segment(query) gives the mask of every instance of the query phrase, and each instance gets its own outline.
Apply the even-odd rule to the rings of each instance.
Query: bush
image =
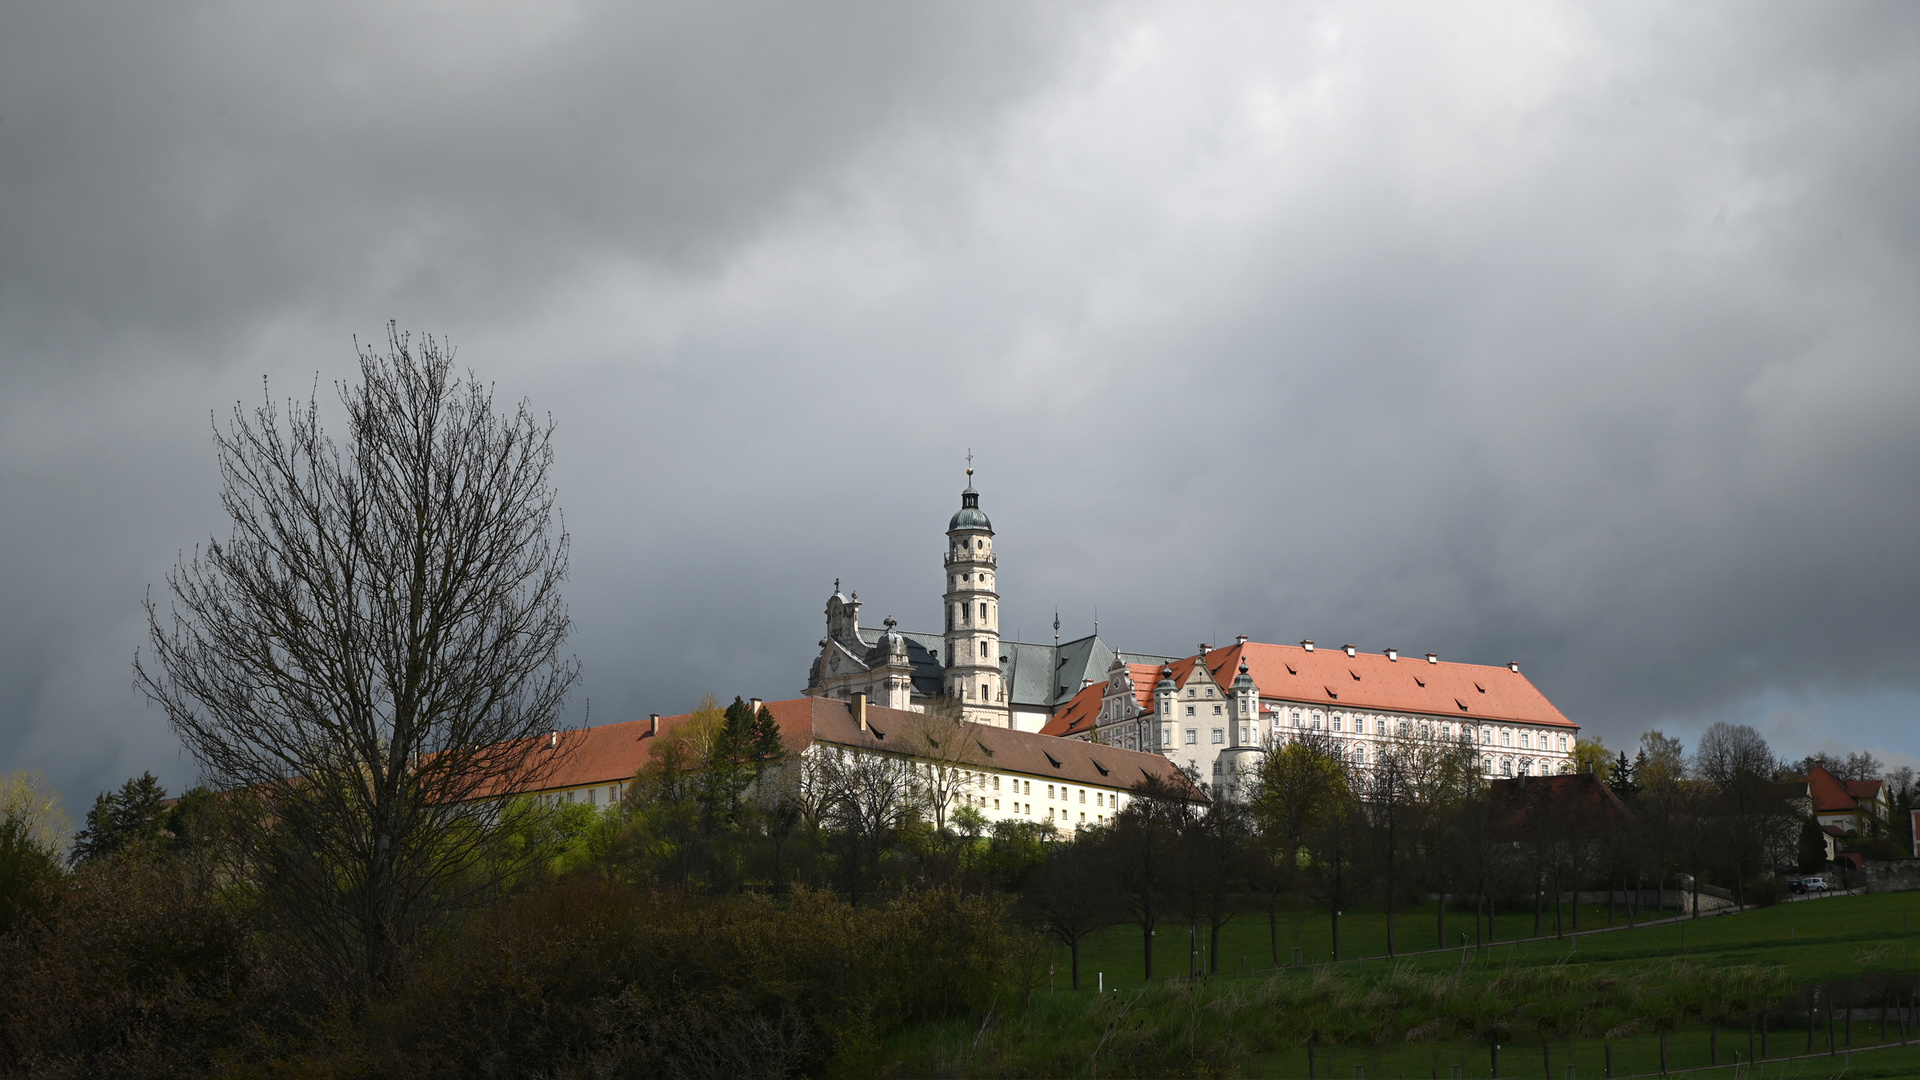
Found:
[[[371,1003],[364,1018],[341,1017],[306,1067],[339,1074],[394,1072],[416,1076],[602,1076],[717,1077],[872,1073],[880,1040],[907,1024],[984,1010],[999,993],[1023,982],[1019,958],[1036,956],[1022,933],[1009,927],[1003,901],[938,888],[862,909],[827,894],[798,892],[787,903],[754,897],[719,899],[639,889],[619,883],[574,878],[510,900],[476,916],[426,957],[392,994]]]
[[[1758,907],[1770,907],[1783,901],[1787,894],[1787,886],[1778,876],[1765,876],[1752,879],[1742,885],[1742,896],[1746,903]]]
[[[216,1058],[261,1030],[261,1020],[276,999],[271,953],[256,941],[245,912],[204,890],[186,867],[137,849],[91,862],[68,878],[45,917],[18,928],[0,944],[0,1071],[45,1076],[99,1076],[159,1077],[201,1075],[213,1069]]]

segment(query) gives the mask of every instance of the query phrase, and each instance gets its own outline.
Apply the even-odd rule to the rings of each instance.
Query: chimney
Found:
[[[852,705],[853,711],[857,719],[860,730],[865,731],[869,730],[867,711],[867,694],[863,691],[858,691],[853,694]]]
[[[1248,635],[1236,635],[1236,641],[1239,646],[1244,646],[1248,643],[1249,639]]]
[[[756,697],[749,700],[751,714],[756,718],[763,704],[763,700]]]
[[[1384,650],[1384,654],[1390,662],[1397,662],[1397,649],[1390,647]]]
[[[1308,652],[1314,651],[1315,643],[1312,639],[1304,639],[1299,643],[1303,649]]]
[[[1426,659],[1429,664],[1437,664],[1438,660],[1436,653],[1430,652],[1426,654]]]
[[[1355,656],[1357,651],[1355,646],[1351,644],[1347,644],[1342,647],[1345,652],[1350,658]]]
[[[1511,672],[1518,673],[1519,671],[1519,665],[1517,661],[1509,661],[1507,666]]]
[[[657,736],[659,733],[659,725],[660,715],[656,712],[650,714],[650,725],[649,736]]]

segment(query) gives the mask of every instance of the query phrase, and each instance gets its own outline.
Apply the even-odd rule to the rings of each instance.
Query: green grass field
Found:
[[[1571,904],[1562,916],[1566,937],[1553,938],[1551,918],[1542,920],[1546,938],[1533,938],[1532,914],[1502,914],[1495,925],[1500,940],[1488,946],[1482,921],[1482,948],[1474,950],[1472,913],[1448,911],[1446,927],[1452,948],[1437,953],[1436,910],[1432,903],[1395,915],[1398,959],[1429,969],[1459,964],[1463,932],[1471,962],[1554,963],[1565,961],[1609,963],[1689,956],[1719,962],[1781,964],[1803,983],[1876,972],[1913,971],[1920,960],[1920,892],[1856,897],[1824,897],[1735,914],[1678,918],[1671,912],[1660,913],[1658,922],[1627,929],[1623,914],[1609,930],[1604,907],[1582,906],[1580,935],[1571,934]],[[1114,926],[1089,937],[1082,945],[1082,981],[1091,989],[1104,973],[1106,988],[1137,987],[1144,982],[1142,935],[1136,926]],[[1258,913],[1238,915],[1221,932],[1220,977],[1227,978],[1251,967],[1263,978],[1273,966],[1266,915]],[[1280,965],[1290,967],[1295,946],[1309,965],[1331,961],[1331,930],[1324,912],[1298,909],[1281,913],[1278,923]],[[1342,914],[1343,967],[1386,965],[1386,919],[1377,909]],[[1155,939],[1155,975],[1160,978],[1185,976],[1189,969],[1189,929],[1170,920],[1159,925]],[[1071,955],[1063,945],[1054,950],[1055,988],[1070,987]],[[1197,935],[1203,958],[1206,948],[1205,927]]]
[[[1188,928],[1164,925],[1156,940],[1156,983],[1144,984],[1139,930],[1113,927],[1083,945],[1083,990],[1069,990],[1066,949],[1054,953],[1054,979],[994,1016],[920,1029],[889,1047],[893,1074],[956,1076],[1309,1076],[1308,1042],[1315,1077],[1491,1077],[1493,1032],[1500,1033],[1500,1077],[1603,1077],[1610,1047],[1614,1077],[1660,1075],[1663,1026],[1667,1072],[1702,1077],[1920,1077],[1920,1028],[1905,1047],[1897,1022],[1883,1032],[1870,1005],[1843,1021],[1817,1024],[1811,1056],[1803,1003],[1808,987],[1858,986],[1866,976],[1893,977],[1904,993],[1920,993],[1920,893],[1818,898],[1760,910],[1607,930],[1604,912],[1583,911],[1581,936],[1507,941],[1507,934],[1532,931],[1532,916],[1502,916],[1497,945],[1436,951],[1433,906],[1399,916],[1397,959],[1385,959],[1385,921],[1380,912],[1354,911],[1342,919],[1346,962],[1330,964],[1327,921],[1314,912],[1285,912],[1280,923],[1283,962],[1297,944],[1312,963],[1272,969],[1265,918],[1241,916],[1221,934],[1221,975],[1188,981]],[[1745,1026],[1757,1003],[1777,1005],[1762,1064],[1753,1064],[1761,1038]],[[1472,916],[1449,913],[1449,937],[1472,936]],[[1107,994],[1094,993],[1103,973]]]

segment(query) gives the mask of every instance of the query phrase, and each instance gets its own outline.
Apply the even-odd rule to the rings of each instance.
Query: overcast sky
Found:
[[[144,596],[195,543],[222,534],[209,423],[239,402],[330,392],[389,318],[452,341],[463,366],[556,420],[560,497],[575,548],[569,594],[585,676],[572,723],[682,711],[707,692],[779,698],[800,693],[835,577],[860,591],[868,621],[937,630],[944,530],[970,446],[1001,551],[1004,628],[1036,642],[1093,628],[1122,648],[1187,654],[1201,641],[1314,639],[1521,667],[1584,730],[1618,747],[1653,726],[1688,740],[1717,718],[1754,723],[1782,755],[1862,747],[1911,764],[1920,752],[1920,8],[1910,4],[1281,5],[96,5],[0,7],[0,769],[44,769],[80,814],[96,791],[149,767],[177,791],[195,767],[130,683]]]

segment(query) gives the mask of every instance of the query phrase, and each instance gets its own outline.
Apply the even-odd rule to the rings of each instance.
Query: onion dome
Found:
[[[989,518],[979,507],[979,495],[970,484],[962,493],[962,508],[950,519],[949,532],[966,529],[992,532]]]

